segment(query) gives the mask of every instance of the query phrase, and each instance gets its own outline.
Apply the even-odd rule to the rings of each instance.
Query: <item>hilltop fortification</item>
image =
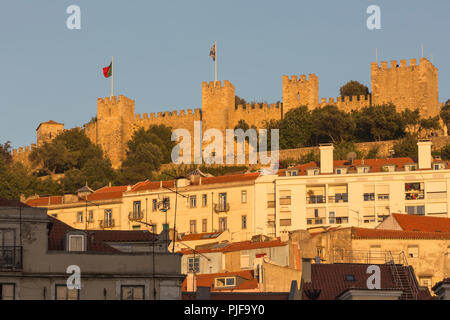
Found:
[[[242,118],[251,126],[261,127],[265,121],[282,119],[289,110],[305,105],[312,109],[332,104],[347,112],[369,106],[393,102],[399,111],[419,108],[423,117],[436,116],[439,112],[438,89],[438,70],[427,58],[421,58],[419,66],[413,58],[408,65],[407,60],[391,61],[389,68],[387,62],[371,63],[371,94],[364,96],[321,98],[319,101],[319,79],[316,74],[302,75],[282,76],[282,89],[283,101],[279,104],[271,104],[235,105],[235,87],[230,81],[202,82],[202,108],[166,112],[135,114],[135,101],[124,96],[101,98],[97,99],[97,118],[84,125],[85,132],[92,142],[100,145],[111,160],[114,167],[119,167],[126,154],[127,143],[136,129],[162,124],[172,127],[173,129],[182,128],[189,130],[193,136],[194,121],[202,121],[202,129],[216,128],[222,131],[228,128],[233,129]],[[57,134],[63,130],[63,125],[50,121],[40,125],[37,130],[37,146],[45,141],[49,141]],[[31,148],[13,150],[13,158],[24,163]]]

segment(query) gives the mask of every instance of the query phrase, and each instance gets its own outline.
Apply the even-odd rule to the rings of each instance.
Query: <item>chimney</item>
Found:
[[[432,158],[431,153],[431,147],[432,143],[431,140],[427,140],[423,139],[418,141],[417,146],[418,144],[418,168],[421,169],[431,169]]]
[[[302,278],[305,283],[311,283],[311,262],[309,258],[302,258]]]
[[[328,143],[330,144],[322,144],[319,146],[320,154],[320,173],[333,173],[333,153],[334,147],[332,143]]]

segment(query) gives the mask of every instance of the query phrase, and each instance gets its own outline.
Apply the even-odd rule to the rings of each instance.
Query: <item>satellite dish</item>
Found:
[[[347,155],[347,160],[351,162],[353,165],[353,160],[356,159],[357,155],[355,152],[349,152]]]

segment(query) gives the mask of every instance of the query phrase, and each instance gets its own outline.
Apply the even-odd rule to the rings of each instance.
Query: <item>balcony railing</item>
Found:
[[[129,216],[128,217],[130,221],[138,221],[143,219],[144,217],[144,212],[142,211],[131,211],[133,212],[129,212]]]
[[[419,190],[421,191],[405,192],[405,200],[419,200],[424,199],[424,190]]]
[[[22,269],[22,247],[20,246],[0,246],[0,269],[11,269],[13,270]]]
[[[306,198],[307,204],[311,204],[324,203],[326,202],[326,197],[322,195],[316,195],[314,196],[309,196]]]
[[[331,203],[344,203],[348,202],[348,193],[344,193],[346,194],[336,194],[333,196],[328,196],[328,202]]]
[[[229,203],[222,203],[218,204],[215,204],[214,206],[214,210],[216,213],[221,212],[228,212],[230,210],[230,206]]]
[[[107,228],[113,228],[115,225],[115,220],[113,219],[109,220],[100,220],[100,228],[104,229]]]

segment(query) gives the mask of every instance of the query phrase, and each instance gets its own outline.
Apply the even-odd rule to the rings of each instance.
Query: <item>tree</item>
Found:
[[[413,111],[409,110],[411,109],[406,109],[402,111],[401,115],[403,122],[408,130],[409,133],[414,135],[418,134],[418,132],[420,128],[420,112],[418,108],[417,108]]]
[[[365,95],[369,94],[369,90],[367,86],[364,85],[357,81],[352,80],[343,85],[340,89],[340,94],[342,97],[347,96],[354,96]]]
[[[128,154],[126,160],[123,162],[120,175],[120,180],[122,184],[133,184],[139,181],[147,180],[147,179],[151,180],[155,171],[159,170],[164,157],[162,152],[160,146],[148,142],[146,143],[139,144],[134,152]]]
[[[12,159],[11,152],[11,148],[10,141],[6,141],[2,146],[0,143],[0,156],[4,159],[6,164],[8,164],[10,163]]]
[[[356,149],[356,145],[351,141],[341,141],[340,143],[336,144],[334,150],[333,154],[334,156],[334,160],[347,160],[347,156],[349,152],[354,152],[357,154],[357,158],[361,159],[362,157],[362,153],[358,150]]]
[[[447,145],[443,147],[440,151],[440,153],[442,160],[446,161],[450,160],[450,144],[447,144]]]
[[[394,144],[393,148],[395,157],[409,157],[413,159],[417,159],[418,150],[417,143],[417,137],[409,134],[402,139]]]
[[[127,156],[136,152],[140,144],[150,143],[159,147],[162,155],[161,163],[171,163],[171,154],[172,150],[176,143],[177,142],[171,141],[172,129],[164,125],[152,125],[146,131],[143,127],[134,132],[133,137],[127,142],[128,148]]]
[[[245,99],[241,98],[240,97],[236,95],[235,98],[235,106],[241,105],[245,106],[247,103],[247,101]]]
[[[380,105],[362,108],[361,110],[352,112],[352,116],[356,125],[355,138],[360,141],[377,141],[397,139],[403,137],[405,133],[405,125],[403,120],[401,114],[396,112],[395,106],[391,104],[383,104],[385,105]]]
[[[312,111],[311,116],[311,123],[312,133],[317,143],[320,142],[332,142],[337,144],[345,140],[350,140],[353,136],[355,128],[355,123],[349,114],[341,110],[336,106],[332,105],[327,105],[322,108],[317,108]]]
[[[445,105],[448,105],[446,106],[450,105],[450,99],[448,99],[445,103]]]
[[[279,123],[280,149],[287,149],[304,147],[309,145],[311,138],[311,122],[312,124],[311,114],[309,111],[307,106],[302,106],[291,110],[286,113],[284,117]],[[272,123],[272,125],[276,126],[276,123]]]
[[[450,127],[450,103],[448,103],[442,107],[439,115],[442,120],[444,124],[447,128],[447,131]]]
[[[441,128],[439,121],[439,116],[437,116],[435,117],[424,118],[420,120],[420,130],[431,131],[442,129]]]

